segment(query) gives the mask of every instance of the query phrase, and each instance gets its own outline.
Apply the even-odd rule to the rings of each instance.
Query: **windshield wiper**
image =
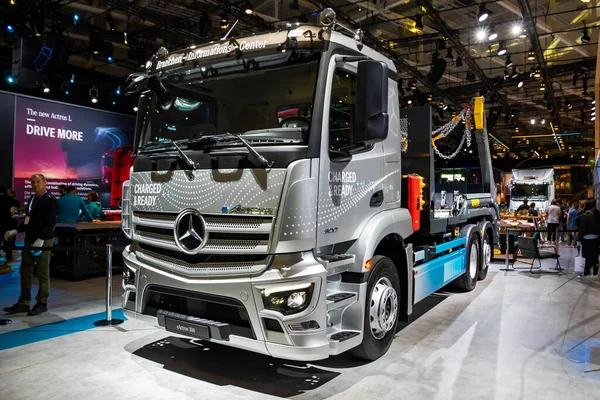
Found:
[[[165,146],[174,147],[176,150],[180,159],[184,161],[191,169],[196,169],[196,165],[185,153],[177,143],[169,139],[168,140],[152,142],[148,142],[145,147],[149,145],[164,144]],[[161,158],[170,157],[170,155],[159,154],[155,155],[151,155],[150,158]]]
[[[224,136],[228,136],[234,138],[238,140],[246,147],[249,152],[262,168],[271,168],[274,163],[273,161],[269,161],[254,149],[254,147],[248,143],[245,139],[242,138],[240,134],[225,133]]]

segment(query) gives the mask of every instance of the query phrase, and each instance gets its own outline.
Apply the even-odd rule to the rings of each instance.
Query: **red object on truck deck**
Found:
[[[129,179],[131,166],[133,165],[134,159],[132,148],[128,147],[118,147],[114,153],[114,159],[111,174],[111,194],[110,207],[118,207],[122,196],[122,188],[123,182]]]
[[[420,230],[421,215],[422,205],[424,204],[422,194],[422,188],[425,186],[423,182],[423,178],[418,175],[407,175],[408,183],[408,202],[407,207],[411,216],[412,222],[413,231],[417,231]]]

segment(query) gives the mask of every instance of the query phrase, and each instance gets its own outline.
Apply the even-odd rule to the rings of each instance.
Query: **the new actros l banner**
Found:
[[[132,117],[35,99],[22,97],[16,97],[14,172],[14,183],[17,196],[21,199],[28,199],[31,194],[30,176],[39,172],[46,176],[48,192],[58,195],[58,185],[63,184],[77,186],[79,195],[86,196],[91,189],[98,192],[103,203],[108,204],[113,157],[116,148],[131,146],[134,122]]]

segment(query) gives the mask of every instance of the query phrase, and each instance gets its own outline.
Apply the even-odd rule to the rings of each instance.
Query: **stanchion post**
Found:
[[[106,244],[107,268],[107,282],[106,305],[106,319],[97,321],[93,324],[96,326],[109,326],[118,325],[124,322],[123,320],[119,319],[112,319],[112,257],[113,251],[112,244]]]

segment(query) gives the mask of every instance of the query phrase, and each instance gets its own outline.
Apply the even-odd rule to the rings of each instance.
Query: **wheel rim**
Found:
[[[395,289],[393,288],[389,279],[383,277],[378,280],[373,289],[370,304],[370,325],[372,333],[376,339],[382,339],[395,325],[398,309],[398,297]]]
[[[492,254],[491,246],[487,237],[484,240],[484,269],[488,267],[491,262],[491,258]]]
[[[469,265],[469,270],[470,276],[473,280],[477,275],[478,260],[479,254],[478,256],[477,246],[475,242],[474,241],[470,248]]]

